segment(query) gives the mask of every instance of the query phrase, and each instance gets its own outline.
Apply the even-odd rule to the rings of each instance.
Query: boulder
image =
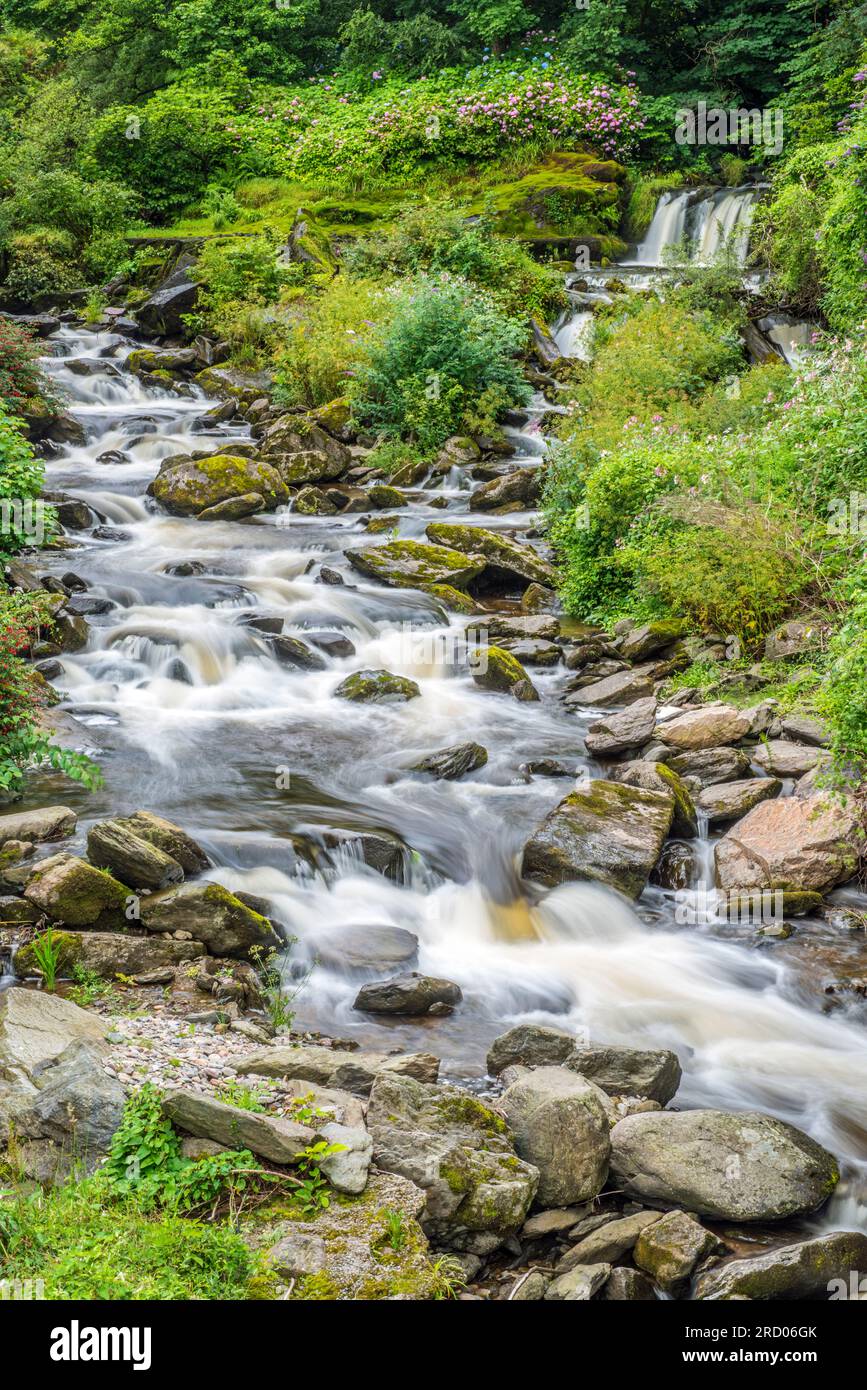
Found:
[[[301,416],[289,413],[281,416],[267,427],[261,438],[260,447],[263,454],[275,460],[281,472],[292,466],[296,459],[308,454],[319,455],[329,460],[329,472],[320,476],[334,478],[341,476],[352,464],[352,453],[345,443],[341,442],[311,416]],[[295,481],[316,481],[299,477]]]
[[[780,732],[783,737],[799,742],[825,748],[829,746],[831,741],[831,732],[824,721],[804,716],[790,715],[783,717],[780,721]]]
[[[681,750],[692,751],[716,748],[720,745],[737,742],[750,732],[752,720],[748,712],[723,704],[713,704],[698,708],[659,722],[654,731],[655,738],[668,746]]]
[[[273,376],[268,370],[258,371],[246,370],[230,364],[226,363],[222,365],[210,365],[198,373],[195,379],[197,384],[209,395],[224,399],[232,399],[246,409],[258,398],[273,385]],[[249,446],[233,442],[233,448],[239,450]]]
[[[558,1276],[578,1266],[603,1262],[614,1264],[630,1254],[643,1232],[662,1219],[659,1212],[643,1211],[617,1219],[609,1220],[585,1236],[567,1251],[557,1265]]]
[[[643,746],[648,741],[656,723],[657,700],[652,695],[635,701],[620,713],[613,714],[590,725],[585,738],[585,745],[588,753],[604,759],[625,751]]]
[[[320,1126],[319,1131],[328,1144],[340,1150],[320,1160],[319,1167],[329,1182],[337,1191],[351,1195],[356,1195],[364,1191],[367,1184],[373,1153],[373,1141],[363,1124],[352,1127],[332,1121]]]
[[[0,847],[13,840],[29,842],[53,841],[70,836],[76,828],[77,819],[75,812],[65,806],[50,806],[36,810],[0,815]]]
[[[493,510],[515,506],[526,507],[534,507],[538,505],[540,493],[540,479],[541,469],[532,467],[519,469],[491,479],[477,488],[470,494],[469,505],[470,510]]]
[[[143,840],[159,849],[178,863],[186,875],[198,874],[209,867],[210,862],[206,853],[194,839],[176,825],[148,811],[140,810],[128,817],[116,820],[112,823],[124,827]]]
[[[0,1077],[10,1080],[33,1076],[40,1067],[59,1058],[71,1044],[78,1042],[101,1044],[110,1028],[105,1020],[54,994],[14,987],[0,992]]]
[[[696,803],[698,809],[710,824],[734,820],[744,815],[760,802],[778,797],[783,784],[774,778],[764,777],[715,784],[703,789],[698,796]]]
[[[129,827],[117,821],[108,821],[95,824],[87,833],[87,851],[90,862],[97,867],[110,871],[124,882],[137,889],[158,890],[183,880],[184,872],[180,864],[161,849],[136,835]]]
[[[766,636],[765,643],[765,655],[767,659],[774,660],[784,659],[801,655],[819,646],[825,629],[822,625],[808,624],[798,620],[791,620],[784,623]]]
[[[834,1157],[797,1128],[758,1112],[732,1114],[708,1110],[632,1114],[619,1121],[611,1132],[611,1168],[619,1186],[635,1199],[657,1206],[677,1206],[699,1215],[721,1220],[752,1221],[777,1220],[814,1211],[832,1194],[840,1176]]]
[[[611,769],[612,780],[667,795],[673,798],[674,813],[670,833],[679,838],[694,838],[698,832],[697,811],[691,795],[682,779],[664,763],[645,760],[636,760],[617,765]]]
[[[256,514],[266,509],[265,498],[259,492],[252,492],[228,498],[198,513],[198,520],[205,521],[237,521]]]
[[[277,465],[279,474],[285,484],[291,488],[307,487],[312,484],[336,481],[345,472],[348,460],[321,450],[308,449],[279,461]]]
[[[190,933],[193,939],[204,943],[213,955],[245,958],[255,946],[266,950],[279,945],[279,940],[269,919],[249,907],[220,884],[207,883],[182,888],[141,904],[141,924],[152,932],[174,932],[182,930]]]
[[[413,972],[380,982],[373,982],[363,986],[356,997],[353,1008],[368,1012],[415,1016],[428,1014],[433,1006],[452,1008],[463,999],[461,988],[452,982]]]
[[[159,473],[148,488],[149,493],[171,514],[183,516],[194,516],[225,501],[255,493],[263,499],[265,507],[271,510],[288,500],[288,491],[278,472],[267,461],[226,454],[218,454],[207,458],[183,460]]]
[[[359,971],[379,971],[399,968],[415,958],[418,951],[418,939],[411,931],[388,924],[350,924],[343,926],[330,926],[313,933],[306,943],[321,966],[343,973],[353,973]]]
[[[823,755],[819,749],[780,739],[772,739],[764,742],[757,747],[753,755],[753,761],[767,773],[775,777],[799,777],[811,771],[822,760]]]
[[[440,1060],[427,1053],[395,1055],[361,1052],[347,1052],[322,1046],[302,1047],[272,1046],[247,1055],[235,1068],[240,1073],[303,1080],[322,1086],[364,1096],[369,1093],[375,1079],[380,1073],[404,1076],[428,1083],[436,1082]]]
[[[550,586],[556,584],[556,571],[529,546],[522,545],[498,532],[463,524],[441,523],[433,522],[426,527],[426,535],[432,543],[476,557],[482,555],[486,563],[485,580],[501,581],[510,584],[517,582],[524,584],[535,583]]]
[[[79,1039],[70,1043],[56,1058],[49,1061],[32,1077],[37,1092],[16,1108],[13,1121],[16,1136],[51,1140],[62,1147],[66,1155],[82,1158],[91,1169],[101,1154],[106,1152],[122,1119],[126,1097],[121,1083],[105,1070],[105,1047],[101,1041]]]
[[[127,920],[126,911],[132,896],[130,889],[102,870],[71,854],[61,853],[40,861],[27,881],[24,891],[26,897],[53,921],[76,927],[110,928],[124,926]]]
[[[747,752],[739,748],[719,747],[674,754],[668,757],[667,765],[681,777],[688,780],[690,785],[697,785],[703,788],[722,783],[739,780],[749,776],[750,758]]]
[[[188,269],[184,268],[175,271],[166,278],[136,312],[137,323],[147,333],[163,336],[183,336],[187,330],[182,318],[193,310],[198,296],[199,286],[190,276]]]
[[[624,658],[630,661],[642,661],[669,646],[684,634],[686,626],[681,620],[663,620],[648,623],[628,630],[619,643],[619,649]]]
[[[118,932],[54,931],[54,942],[59,954],[58,969],[65,976],[77,965],[106,979],[112,979],[118,975],[135,976],[174,967],[205,955],[205,945],[195,941],[178,941],[161,937]],[[19,946],[14,958],[14,970],[21,977],[38,975],[39,971],[32,943]]]
[[[523,855],[523,876],[550,887],[577,879],[601,882],[634,899],[639,896],[660,853],[674,816],[673,797],[608,781],[594,781],[587,790],[572,792],[550,813],[526,843]]]
[[[653,694],[654,685],[652,677],[645,671],[637,669],[620,671],[584,685],[567,695],[565,702],[568,707],[585,708],[606,708],[632,705],[640,701],[644,707]]]
[[[486,563],[483,555],[466,553],[462,550],[410,540],[395,540],[379,546],[372,546],[362,550],[346,550],[345,556],[352,566],[361,573],[393,587],[425,588],[430,585],[447,585],[460,591],[483,573]]]
[[[303,640],[289,635],[277,634],[270,637],[269,644],[276,658],[284,665],[298,670],[309,671],[319,671],[327,669],[327,663],[323,657]]]
[[[494,613],[474,620],[466,629],[468,638],[485,636],[487,641],[497,644],[519,640],[551,642],[560,635],[560,620],[548,614],[513,616]]]
[[[361,703],[401,703],[420,696],[421,690],[417,683],[409,678],[381,669],[358,671],[347,677],[337,686],[334,692],[335,697]]]
[[[316,487],[308,486],[302,488],[295,496],[292,502],[292,511],[300,515],[333,515],[337,513],[338,508],[327,493]]]
[[[546,1066],[558,1066],[571,1056],[577,1045],[577,1039],[571,1034],[562,1030],[531,1024],[521,1024],[512,1028],[495,1040],[488,1051],[486,1063],[488,1073],[496,1077],[508,1067],[518,1065],[527,1067]]]
[[[482,689],[498,693],[507,693],[522,701],[538,701],[539,696],[524,668],[514,655],[495,645],[471,651],[469,658],[473,681]]]
[[[537,1201],[542,1206],[558,1207],[589,1200],[599,1193],[607,1178],[610,1147],[608,1114],[603,1093],[589,1081],[560,1067],[540,1067],[511,1084],[501,1096],[501,1106],[514,1136],[515,1148],[520,1157],[539,1170]]]
[[[611,1264],[595,1264],[593,1265],[579,1265],[570,1271],[557,1277],[549,1284],[545,1294],[545,1301],[589,1301],[608,1280],[612,1271]]]
[[[213,1140],[231,1149],[247,1149],[272,1163],[292,1164],[314,1143],[322,1137],[317,1131],[287,1119],[238,1108],[199,1092],[176,1090],[167,1094],[163,1101],[163,1112],[178,1128],[198,1138]]]
[[[618,1267],[613,1269],[608,1280],[602,1289],[600,1296],[601,1301],[656,1301],[657,1296],[650,1280],[639,1271],[628,1267]]]
[[[324,1239],[314,1232],[296,1230],[283,1237],[270,1248],[266,1256],[268,1265],[286,1281],[317,1275],[325,1270],[327,1261],[327,1251]]]
[[[848,807],[819,792],[805,797],[789,797],[760,802],[719,841],[715,851],[717,885],[723,889],[776,888],[825,892],[851,878],[858,869],[860,847],[857,818]]]
[[[671,1211],[643,1230],[634,1246],[633,1259],[637,1266],[648,1274],[664,1292],[676,1295],[691,1277],[697,1265],[723,1248],[715,1236],[704,1228],[688,1213],[681,1211]]]
[[[518,1157],[503,1120],[485,1105],[468,1094],[425,1085],[403,1076],[380,1073],[373,1083],[367,1117],[368,1128],[374,1143],[374,1162],[379,1169],[400,1174],[420,1186],[427,1197],[421,1225],[430,1239],[474,1253],[487,1253],[522,1226],[537,1189],[538,1170]]]
[[[414,772],[429,774],[437,778],[449,780],[456,780],[484,766],[488,760],[487,750],[479,743],[470,742],[451,746],[428,755],[410,769]]]
[[[565,1066],[588,1079],[609,1096],[636,1096],[654,1100],[665,1106],[675,1096],[683,1073],[676,1053],[666,1049],[650,1050],[605,1044],[577,1045],[564,1061]]]
[[[853,1298],[853,1289],[860,1291],[862,1271],[867,1270],[867,1235],[854,1231],[839,1231],[780,1247],[748,1259],[740,1259],[720,1265],[700,1275],[693,1290],[693,1298],[704,1300],[745,1299],[767,1301],[831,1300]]]

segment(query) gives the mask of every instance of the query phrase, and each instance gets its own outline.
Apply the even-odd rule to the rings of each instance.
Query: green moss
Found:
[[[485,1134],[493,1136],[502,1136],[509,1133],[505,1121],[488,1107],[471,1095],[464,1093],[445,1093],[435,1101],[434,1107],[448,1122],[471,1125]]]
[[[587,154],[559,151],[544,157],[521,177],[488,184],[483,193],[469,209],[470,214],[478,214],[487,208],[493,211],[499,231],[534,240],[555,237],[613,235],[619,221],[620,186],[626,171],[614,161],[600,161]]]

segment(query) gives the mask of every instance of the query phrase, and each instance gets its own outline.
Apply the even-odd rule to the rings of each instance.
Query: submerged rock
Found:
[[[418,938],[406,929],[384,924],[350,924],[325,928],[312,935],[307,944],[321,965],[345,973],[386,970],[404,965],[416,957],[418,949]]]

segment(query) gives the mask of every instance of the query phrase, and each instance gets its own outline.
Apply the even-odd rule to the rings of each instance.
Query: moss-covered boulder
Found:
[[[267,394],[273,385],[273,375],[268,371],[245,371],[235,366],[227,365],[209,366],[198,373],[195,379],[198,384],[208,395],[236,400],[242,407],[246,407]]]
[[[184,872],[180,864],[160,848],[135,834],[128,826],[119,821],[108,821],[95,824],[87,833],[87,850],[90,862],[96,866],[111,871],[132,887],[151,891],[167,887],[183,880]]]
[[[339,459],[331,456],[323,450],[310,449],[301,451],[285,458],[275,458],[280,476],[288,487],[298,487],[309,484],[332,481],[340,478],[347,465]]]
[[[325,492],[315,486],[304,486],[295,496],[292,502],[292,511],[302,515],[335,515],[339,509]]]
[[[129,977],[175,967],[205,955],[204,944],[194,941],[176,941],[159,935],[135,935],[129,932],[54,931],[53,940],[59,953],[58,974],[69,976],[76,965],[105,979],[113,979],[120,974]],[[14,959],[15,973],[22,977],[38,975],[39,971],[32,942],[19,947]]]
[[[151,932],[174,932],[180,930],[190,933],[194,940],[203,942],[211,953],[218,956],[247,957],[253,948],[268,949],[279,946],[279,939],[270,920],[254,910],[218,883],[207,883],[175,890],[158,898],[144,901],[141,910],[141,924]]]
[[[418,586],[438,600],[448,609],[466,614],[470,614],[476,611],[476,605],[469,596],[450,585],[437,583],[428,585]]]
[[[526,671],[517,658],[509,652],[497,646],[474,649],[470,654],[469,660],[474,682],[482,689],[502,693],[507,693],[522,701],[538,701],[539,696]]]
[[[687,631],[687,624],[680,620],[660,620],[647,623],[628,630],[618,644],[621,653],[625,659],[632,661],[643,661],[672,644]]]
[[[131,890],[108,873],[71,854],[61,853],[39,862],[28,880],[24,891],[26,898],[40,908],[50,920],[71,926],[102,928],[125,925],[125,914],[131,895]]]
[[[521,178],[504,180],[501,184],[485,185],[484,206],[493,212],[499,229],[506,234],[542,242],[553,239],[574,239],[580,235],[604,235],[611,227],[611,210],[616,209],[626,170],[613,160],[600,160],[591,154],[556,150],[539,159]],[[482,201],[469,208],[473,212],[482,212]],[[606,245],[607,254],[612,254],[613,248]]]
[[[674,812],[670,833],[679,838],[694,838],[698,832],[697,812],[693,799],[683,780],[665,764],[639,760],[613,767],[610,778],[616,781],[669,795],[673,798]]]
[[[324,454],[329,458],[335,471],[331,476],[337,476],[351,466],[352,454],[347,446],[335,438],[312,417],[288,413],[281,416],[268,426],[260,442],[263,455],[268,458],[286,460],[297,454],[309,452]]]
[[[344,397],[339,397],[309,412],[309,417],[325,431],[342,442],[349,443],[354,439],[354,432],[351,426],[352,413],[349,401]]]
[[[497,532],[473,526],[449,523],[430,523],[426,529],[427,538],[435,544],[475,556],[482,555],[486,562],[485,583],[520,583],[521,587],[532,582],[550,586],[556,583],[556,573],[553,567],[545,561],[530,547],[519,543]]]
[[[175,515],[194,516],[222,502],[255,493],[262,497],[266,508],[272,509],[288,500],[288,489],[278,473],[267,461],[223,454],[219,454],[203,459],[182,461],[160,473],[147,490],[166,510]]]
[[[643,1229],[633,1250],[633,1258],[638,1267],[650,1276],[655,1284],[669,1294],[676,1295],[688,1281],[697,1265],[709,1256],[724,1249],[717,1238],[686,1212],[672,1211]]]
[[[478,444],[472,439],[467,436],[453,436],[446,440],[440,449],[433,464],[434,471],[442,473],[448,471],[453,467],[465,467],[481,458],[481,451]]]
[[[207,508],[198,514],[198,519],[204,521],[231,521],[240,520],[265,510],[266,506],[264,497],[260,493],[255,492],[229,498],[213,506]]]
[[[524,846],[523,873],[528,879],[549,886],[576,880],[590,880],[605,884],[634,899],[640,895],[660,854],[674,816],[673,796],[609,781],[593,781],[586,790],[572,792],[545,819]]]
[[[392,587],[426,588],[432,585],[445,585],[458,590],[464,589],[485,570],[486,562],[483,556],[458,549],[450,549],[443,545],[424,543],[412,540],[396,540],[383,545],[360,550],[346,550],[346,557],[355,569]]]
[[[339,698],[361,703],[401,703],[417,697],[421,694],[418,684],[409,678],[397,675],[386,670],[363,670],[346,677],[336,688],[334,694]]]
[[[398,488],[381,483],[371,486],[368,490],[368,497],[370,505],[377,510],[383,510],[406,507],[408,504],[407,499]]]
[[[374,1143],[374,1163],[383,1171],[396,1172],[416,1183],[425,1193],[426,1201],[421,1223],[428,1237],[438,1244],[477,1253],[488,1253],[521,1227],[538,1188],[538,1170],[518,1157],[506,1124],[495,1112],[470,1095],[416,1082],[409,1078],[379,1073],[372,1087],[367,1121]]]
[[[113,824],[127,828],[139,838],[156,847],[180,864],[186,875],[201,873],[210,863],[207,855],[198,842],[175,824],[149,811],[139,810],[128,817],[116,819]]]
[[[789,1301],[863,1298],[862,1272],[867,1268],[867,1235],[853,1231],[838,1231],[780,1247],[751,1258],[736,1260],[706,1271],[699,1275],[692,1294],[695,1299],[708,1300],[746,1299],[763,1301],[782,1300]]]

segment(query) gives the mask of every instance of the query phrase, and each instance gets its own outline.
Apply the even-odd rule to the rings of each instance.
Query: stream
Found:
[[[562,666],[531,669],[542,702],[528,705],[478,689],[461,657],[466,616],[451,615],[421,591],[387,589],[362,579],[344,558],[345,548],[377,543],[355,514],[307,518],[284,509],[238,522],[203,522],[166,516],[145,495],[163,457],[250,439],[246,426],[204,420],[214,403],[193,386],[188,398],[140,382],[124,365],[133,340],[66,325],[47,341],[44,365],[88,436],[83,446],[63,446],[47,465],[47,485],[87,501],[101,523],[68,550],[45,552],[41,564],[58,576],[74,571],[107,610],[92,616],[89,646],[63,659],[55,685],[100,761],[106,786],[92,794],[65,787],[61,798],[78,809],[78,845],[92,822],[146,807],[178,823],[207,847],[219,882],[266,897],[294,943],[287,959],[299,969],[318,956],[337,926],[382,924],[406,928],[419,938],[418,970],[458,982],[465,1000],[451,1017],[410,1020],[357,1014],[352,1006],[360,979],[320,963],[297,999],[297,1025],[379,1048],[436,1051],[447,1077],[481,1084],[487,1044],[518,1021],[582,1030],[589,1040],[676,1050],[685,1071],[677,1105],[766,1110],[804,1129],[839,1157],[846,1172],[822,1225],[867,1227],[867,1085],[863,1001],[829,1009],[822,982],[837,972],[864,968],[865,947],[824,921],[799,921],[793,939],[761,943],[750,926],[681,925],[672,893],[649,885],[635,909],[605,888],[576,882],[542,895],[521,885],[517,870],[522,842],[571,787],[570,778],[529,774],[528,761],[558,758],[573,776],[603,774],[584,752],[583,734],[598,714],[574,714],[558,699],[569,675]],[[454,519],[523,535],[538,520],[532,513],[468,513],[469,470],[457,469],[414,490],[395,522],[400,538],[421,538],[430,521]],[[286,635],[341,634],[353,645],[352,655],[325,654],[325,670],[304,672],[281,665],[249,619],[281,618]],[[382,667],[417,680],[422,696],[405,704],[365,706],[331,697],[337,684],[352,670]],[[429,752],[470,739],[488,748],[488,764],[460,781],[432,781],[406,770]],[[388,879],[364,863],[359,835],[385,832],[403,845],[397,874]],[[546,445],[538,426],[546,402],[536,396],[525,426],[508,430],[517,464],[537,462]],[[712,842],[697,845],[695,888],[712,879]],[[42,801],[58,800],[56,780],[43,778]],[[343,585],[321,582],[322,567],[339,572]],[[119,449],[129,461],[100,462],[100,456]],[[858,900],[850,889],[835,896],[851,905]]]

